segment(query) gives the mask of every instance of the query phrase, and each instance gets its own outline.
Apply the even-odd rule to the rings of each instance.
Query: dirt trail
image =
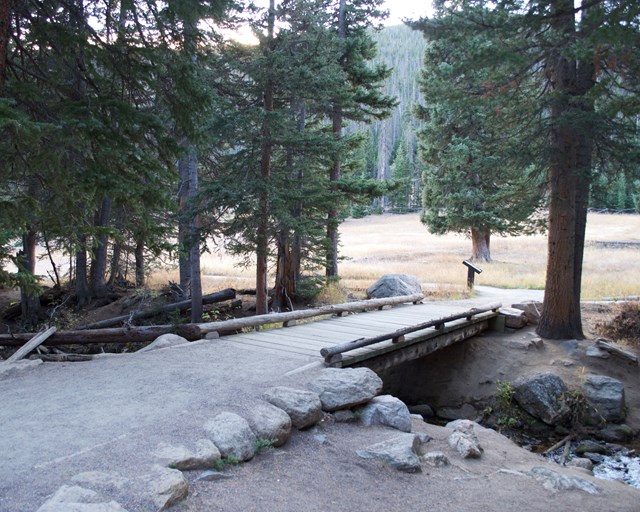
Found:
[[[318,364],[302,372],[289,373],[310,363],[305,357],[266,357],[264,353],[234,346],[223,339],[152,352],[107,357],[85,363],[46,363],[29,370],[0,377],[0,512],[22,512],[35,510],[63,484],[69,484],[75,475],[88,471],[113,472],[122,478],[122,485],[113,485],[103,493],[131,512],[152,510],[139,478],[155,463],[152,453],[160,443],[186,444],[203,437],[202,424],[223,410],[241,413],[254,407],[265,388],[275,385],[303,386],[319,369]],[[422,474],[408,475],[357,457],[354,451],[395,435],[393,430],[326,423],[312,431],[295,433],[285,447],[262,454],[249,463],[228,470],[232,479],[216,482],[195,482],[196,474],[189,474],[191,493],[188,500],[174,509],[180,512],[259,510],[264,511],[287,511],[398,510],[403,509],[451,511],[535,510],[636,511],[640,492],[617,483],[594,481],[604,491],[603,496],[591,496],[579,491],[551,492],[526,474],[532,467],[545,464],[537,457],[490,430],[480,433],[486,452],[480,461],[465,462],[450,455],[454,464],[446,469],[426,468]],[[427,432],[434,438],[432,449],[446,450],[446,430],[440,427],[414,422],[414,429]],[[464,306],[495,301],[498,291],[479,289],[479,296],[459,303]],[[530,294],[513,299],[539,298]],[[574,469],[573,474],[591,478]]]

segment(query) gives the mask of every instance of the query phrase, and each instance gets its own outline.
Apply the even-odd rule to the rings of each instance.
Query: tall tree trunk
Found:
[[[37,236],[37,232],[32,227],[22,236],[23,247],[19,255],[20,272],[25,272],[35,277]],[[26,327],[35,327],[38,323],[40,308],[40,302],[38,294],[31,290],[25,287],[21,287],[21,310],[22,320]]]
[[[550,191],[548,250],[547,270],[543,311],[537,331],[542,336],[555,339],[584,338],[580,310],[581,282],[589,190],[591,176],[593,136],[589,114],[593,112],[593,104],[584,96],[594,85],[592,63],[580,62],[556,55],[548,62],[551,84],[557,95],[551,110],[552,123],[552,158],[549,177]],[[565,14],[573,12],[572,0],[556,0],[553,5],[556,14],[566,13],[556,17],[556,28],[568,34],[575,32],[574,15]]]
[[[95,237],[94,254],[91,267],[90,286],[93,297],[101,297],[105,295],[107,290],[105,282],[107,265],[108,241],[108,237],[104,231],[108,226],[110,221],[112,200],[106,196],[102,200],[101,206],[96,215],[95,226],[98,230],[98,232],[103,231]]]
[[[337,197],[328,213],[327,220],[327,234],[328,248],[326,260],[326,268],[325,272],[327,278],[336,278],[338,275],[338,251],[339,235],[338,231],[339,223],[339,206]],[[342,105],[335,103],[332,118],[332,129],[335,140],[339,143],[342,138],[342,130],[343,116]],[[337,196],[337,181],[339,181],[341,176],[341,154],[337,151],[329,176],[331,189]],[[340,0],[338,16],[338,36],[341,40],[346,38],[346,0]]]
[[[179,207],[178,230],[179,266],[179,274],[180,286],[186,293],[190,286],[190,258],[189,231],[188,198],[190,194],[189,189],[189,167],[188,156],[178,161],[178,169],[180,178],[180,182],[178,195]]]
[[[291,249],[291,257],[293,269],[296,297],[298,294],[298,287],[300,284],[302,275],[302,260],[303,238],[299,226],[294,233]],[[305,154],[303,151],[299,156],[298,162],[294,165],[297,170],[295,178],[298,190],[302,191],[304,184]],[[303,134],[306,128],[306,108],[304,100],[298,98],[296,110],[298,111],[298,133]],[[303,213],[303,204],[301,200],[296,203],[293,213],[298,225]]]
[[[10,38],[11,28],[11,0],[0,0],[0,88],[4,85],[6,78],[6,68],[8,56],[8,43]]]
[[[474,261],[492,262],[490,250],[490,231],[486,228],[471,228],[472,248],[472,255],[471,259]]]
[[[87,304],[91,298],[88,281],[88,261],[86,249],[87,236],[82,234],[78,238],[78,247],[76,251],[75,266],[76,267],[75,272],[76,285],[75,286],[78,306],[83,306]]]
[[[291,302],[295,297],[297,292],[296,287],[296,264],[295,257],[292,253],[291,245],[289,237],[286,231],[280,231],[278,235],[277,246],[278,244],[278,254],[273,304],[273,309],[276,311],[291,310]]]
[[[268,248],[269,193],[269,189],[272,143],[271,139],[270,114],[273,110],[274,86],[271,74],[271,69],[267,69],[267,75],[263,99],[263,105],[265,112],[265,118],[263,123],[261,163],[261,187],[259,205],[256,247],[256,314],[266,314],[268,310],[267,276]],[[275,0],[270,0],[268,17],[267,52],[271,52],[274,38],[275,16]]]
[[[145,257],[144,259],[145,244],[144,237],[139,237],[136,242],[135,253],[135,283],[137,288],[141,288],[145,286]]]

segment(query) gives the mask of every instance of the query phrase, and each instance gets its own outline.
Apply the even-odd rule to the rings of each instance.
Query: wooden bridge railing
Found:
[[[385,341],[390,339],[394,343],[400,343],[404,341],[406,335],[415,332],[429,328],[442,329],[446,323],[462,319],[469,321],[475,316],[483,313],[492,312],[497,312],[501,307],[502,303],[495,303],[479,308],[474,308],[465,312],[418,324],[397,330],[393,332],[372,337],[366,338],[361,338],[335,346],[322,348],[320,352],[327,364],[339,362],[342,358],[342,354],[349,351]]]

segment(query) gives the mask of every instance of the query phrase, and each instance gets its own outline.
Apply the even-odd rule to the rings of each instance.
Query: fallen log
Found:
[[[159,335],[170,333],[176,333],[191,341],[203,338],[196,324],[187,324],[177,326],[173,325],[110,328],[89,330],[58,331],[49,337],[46,345],[53,346],[78,344],[82,345],[106,343],[122,344],[154,341]],[[21,346],[34,337],[35,333],[19,333],[15,334],[0,334],[0,346]]]
[[[189,309],[192,303],[190,299],[138,312],[111,318],[96,322],[79,326],[75,330],[99,329],[113,326],[123,322],[130,322],[139,319],[152,317],[160,313],[165,313],[175,311],[181,311]],[[233,289],[229,288],[221,291],[203,296],[202,301],[204,305],[235,299],[237,292]]]
[[[10,363],[21,359],[36,348],[43,343],[53,335],[56,331],[56,327],[49,327],[46,331],[39,333],[34,336],[25,344],[20,348],[6,360],[6,363]]]

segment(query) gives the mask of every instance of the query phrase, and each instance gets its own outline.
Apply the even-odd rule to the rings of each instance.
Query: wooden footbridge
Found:
[[[224,337],[230,342],[250,349],[279,354],[298,355],[312,361],[324,361],[327,365],[337,367],[366,366],[374,370],[382,370],[415,359],[476,335],[489,328],[497,316],[501,304],[496,303],[473,309],[436,303],[419,303],[420,296],[395,297],[391,304],[381,301],[363,301],[357,310],[350,306],[346,312],[340,307],[350,305],[330,306],[337,312],[329,316],[325,314],[318,320],[302,323],[297,320],[286,320],[286,312],[283,319],[275,315],[268,315],[284,327],[258,330]],[[372,307],[376,310],[365,310]]]

